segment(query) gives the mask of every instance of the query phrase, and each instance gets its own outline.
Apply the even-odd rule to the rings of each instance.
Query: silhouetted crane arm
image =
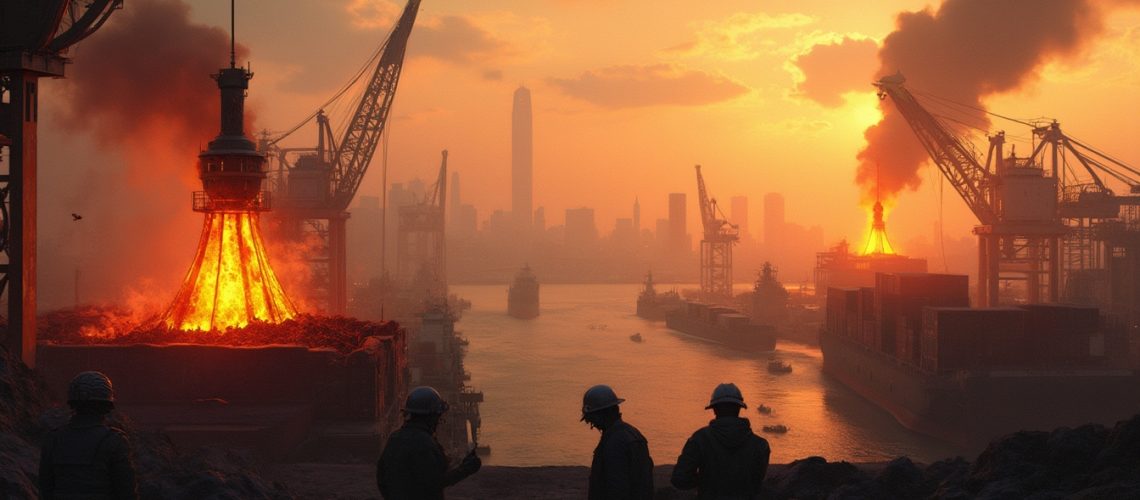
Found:
[[[715,236],[719,229],[719,225],[716,224],[715,215],[715,211],[712,205],[712,201],[708,195],[704,180],[701,171],[700,165],[695,165],[698,190],[698,201],[700,209],[703,230],[707,238],[711,235]]]
[[[347,209],[356,193],[375,151],[385,126],[395,95],[405,56],[407,45],[421,1],[409,0],[403,12],[385,45],[372,77],[367,83],[357,108],[346,128],[339,147],[334,153],[333,192],[333,204],[340,209]]]
[[[982,224],[993,224],[998,222],[999,218],[993,203],[993,175],[984,168],[960,139],[925,109],[903,85],[905,81],[901,74],[881,78],[874,85],[880,89],[880,98],[890,97],[899,111],[941,172],[963,199]]]

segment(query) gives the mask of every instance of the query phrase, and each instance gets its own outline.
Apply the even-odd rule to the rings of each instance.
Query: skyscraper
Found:
[[[785,204],[784,197],[779,193],[767,193],[764,198],[764,212],[763,216],[764,234],[764,242],[770,251],[775,251],[779,238],[778,236],[783,230],[785,222]]]
[[[670,238],[669,251],[678,253],[687,252],[689,248],[686,221],[686,193],[669,193],[669,240]]]
[[[448,188],[449,199],[445,208],[445,214],[447,217],[446,223],[450,229],[457,219],[457,211],[462,203],[460,193],[460,176],[458,170],[452,173],[450,182]]]
[[[533,205],[533,139],[531,93],[526,87],[519,87],[514,94],[512,116],[512,216],[518,230],[529,230],[531,226]]]
[[[740,235],[745,235],[750,232],[748,226],[749,222],[748,211],[748,196],[733,196],[731,200],[730,222],[738,226]]]
[[[633,217],[632,221],[633,227],[635,234],[640,234],[641,228],[641,217],[639,200],[635,196],[635,202],[633,208]]]

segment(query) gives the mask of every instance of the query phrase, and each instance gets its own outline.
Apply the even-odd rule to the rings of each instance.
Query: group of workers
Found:
[[[769,463],[770,447],[766,440],[752,432],[749,420],[740,416],[740,411],[747,408],[742,393],[734,383],[722,383],[715,388],[706,409],[713,410],[715,417],[708,425],[696,431],[686,442],[673,470],[670,481],[674,487],[684,490],[698,489],[698,499],[753,499],[759,497]],[[410,392],[405,407],[407,422],[390,437],[377,464],[377,481],[380,492],[386,500],[424,499],[444,499],[444,489],[477,472],[482,463],[473,449],[453,469],[449,465],[442,448],[432,435],[448,404],[431,387],[417,387]],[[637,428],[623,420],[619,405],[624,402],[608,385],[597,385],[588,389],[583,397],[581,420],[602,433],[593,455],[588,484],[588,500],[645,500],[654,498],[653,461],[649,452],[648,441]]]
[[[100,372],[82,372],[69,383],[68,400],[74,414],[66,426],[49,434],[43,445],[39,474],[41,497],[46,500],[71,498],[135,499],[139,496],[127,435],[106,421],[115,401],[111,381]],[[683,490],[697,489],[699,499],[758,499],[769,463],[770,449],[766,440],[752,432],[748,419],[740,417],[740,410],[747,408],[741,391],[731,382],[716,386],[707,406],[716,416],[708,425],[696,431],[685,444],[670,477],[673,486]],[[448,405],[433,387],[418,387],[409,392],[404,407],[405,423],[388,438],[375,469],[378,488],[385,500],[432,500],[444,498],[444,489],[478,472],[482,463],[473,449],[453,467],[434,434]],[[608,385],[597,385],[588,389],[583,397],[581,420],[602,433],[592,459],[588,487],[588,500],[642,500],[654,497],[653,463],[647,440],[636,427],[623,420],[619,405],[624,402]]]

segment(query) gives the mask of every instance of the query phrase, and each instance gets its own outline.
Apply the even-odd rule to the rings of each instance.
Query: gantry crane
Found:
[[[399,222],[397,237],[397,280],[411,285],[415,292],[426,291],[430,297],[446,297],[445,238],[445,221],[447,186],[447,168],[448,152],[444,149],[437,179],[429,194],[420,202],[400,207],[398,216]]]
[[[3,329],[3,346],[31,367],[35,365],[36,265],[36,196],[38,97],[38,80],[42,77],[63,78],[68,61],[67,52],[69,48],[97,31],[122,4],[122,0],[42,0],[34,2],[11,0],[0,0],[0,155],[7,164],[7,172],[0,176],[0,257],[5,261],[0,266],[0,294],[6,296],[5,325]]]
[[[316,299],[325,303],[326,313],[345,314],[347,302],[346,222],[349,217],[348,209],[358,189],[384,131],[401,73],[408,41],[420,6],[421,0],[409,0],[390,35],[373,56],[377,62],[370,79],[364,82],[363,92],[338,141],[327,116],[322,108],[285,133],[265,140],[263,146],[277,164],[272,180],[277,227],[288,237],[299,240],[314,234],[320,242],[310,259],[314,270],[313,288],[322,296]],[[316,120],[318,132],[317,146],[309,148],[281,148],[276,145],[312,119]],[[364,69],[325,105],[338,99],[365,74]]]
[[[1029,157],[1004,156],[1005,132],[989,135],[989,146],[984,162],[953,128],[927,110],[904,85],[905,78],[898,73],[875,82],[881,100],[890,97],[936,165],[981,223],[973,229],[979,240],[978,303],[983,306],[996,306],[1000,301],[999,292],[1006,281],[1024,281],[1028,302],[1084,301],[1131,314],[1140,310],[1140,290],[1134,269],[1140,269],[1140,238],[1140,210],[1140,197],[1118,195],[1105,183],[1106,177],[1123,184],[1130,193],[1140,192],[1140,171],[1064,133],[1056,121],[1043,125],[1014,120],[1031,128],[1035,144]]]
[[[700,243],[701,273],[700,290],[705,300],[726,301],[732,299],[732,247],[739,239],[739,227],[728,222],[719,208],[715,199],[709,196],[701,171],[701,165],[696,165],[696,173],[700,210],[703,229],[703,236]]]

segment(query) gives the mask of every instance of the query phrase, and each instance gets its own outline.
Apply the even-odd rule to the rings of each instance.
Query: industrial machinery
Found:
[[[1005,156],[1006,133],[1000,131],[988,136],[989,144],[984,163],[971,146],[946,121],[935,116],[904,86],[905,78],[900,73],[877,81],[880,99],[890,98],[943,174],[981,223],[973,230],[979,239],[978,305],[989,308],[1012,298],[998,296],[1001,290],[1012,289],[1011,283],[1024,282],[1025,298],[1029,303],[1067,301],[1100,305],[1107,310],[1131,317],[1140,310],[1140,287],[1135,276],[1140,269],[1140,196],[1118,195],[1105,181],[1115,182],[1130,193],[1140,192],[1140,171],[1064,133],[1057,122],[1033,123],[989,114],[1031,127],[1033,146],[1030,156],[1018,158],[1013,150]],[[967,106],[974,113],[985,111]],[[932,96],[944,103],[958,104]]]
[[[38,80],[42,77],[64,77],[68,48],[96,32],[122,4],[122,0],[48,0],[33,2],[2,0],[0,4],[0,157],[6,162],[7,170],[0,173],[0,253],[5,260],[0,266],[0,290],[7,298],[4,346],[30,366],[34,366],[35,353],[36,273],[36,196],[38,97]]]
[[[428,295],[434,297],[446,297],[445,239],[444,226],[446,208],[448,152],[444,149],[437,179],[430,192],[424,199],[410,205],[400,207],[398,215],[397,256],[397,279],[402,283],[411,284],[411,288],[417,291],[427,291]]]
[[[420,0],[409,0],[391,33],[360,72],[319,110],[285,133],[263,139],[262,148],[276,165],[271,172],[275,203],[274,216],[283,235],[295,240],[302,240],[311,235],[319,240],[309,257],[314,269],[313,288],[319,293],[314,302],[323,302],[327,313],[344,315],[347,304],[346,225],[349,214],[347,210],[358,189],[384,131],[396,92],[408,42],[420,5]],[[336,102],[359,82],[374,61],[375,66],[370,79],[364,81],[362,92],[341,134],[335,134],[323,107]],[[317,146],[305,148],[278,148],[280,142],[315,118],[318,130]]]
[[[700,263],[701,267],[700,290],[704,300],[732,300],[732,247],[739,239],[739,227],[729,222],[717,205],[716,200],[708,195],[700,165],[696,165],[696,172],[700,209],[703,228],[703,235],[700,245]]]

